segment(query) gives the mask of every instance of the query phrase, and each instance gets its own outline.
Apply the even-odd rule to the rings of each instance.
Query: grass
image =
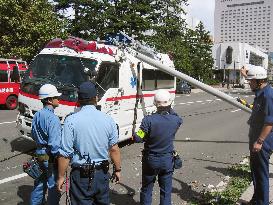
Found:
[[[196,201],[191,202],[190,204],[193,205],[233,205],[237,202],[241,195],[246,189],[250,184],[251,182],[250,168],[249,165],[234,165],[228,168],[228,175],[231,177],[229,181],[225,190],[221,192],[208,192],[202,193],[202,197]]]

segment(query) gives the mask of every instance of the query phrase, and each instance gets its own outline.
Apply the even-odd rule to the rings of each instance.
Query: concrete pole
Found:
[[[234,106],[239,108],[246,112],[251,113],[251,110],[240,103],[234,98],[233,97],[226,94],[199,81],[176,70],[165,65],[164,65],[158,61],[152,59],[136,51],[133,51],[132,54],[137,58],[161,70],[162,71],[167,73],[180,79],[184,80],[197,87],[213,95],[218,97]]]

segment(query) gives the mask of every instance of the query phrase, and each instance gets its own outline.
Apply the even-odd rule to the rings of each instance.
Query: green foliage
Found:
[[[200,80],[204,82],[209,82],[211,78],[212,80],[212,75],[213,61],[211,48],[212,46],[212,42],[210,39],[209,32],[205,31],[204,27],[202,22],[200,22],[194,30],[189,29],[185,35],[185,39],[186,45],[189,51],[189,59],[191,59],[191,69],[189,70],[189,74],[194,78]]]
[[[30,60],[50,39],[62,36],[62,30],[64,22],[58,20],[57,16],[54,12],[51,4],[49,4],[47,0],[0,0],[0,56],[8,58],[13,57],[19,57],[25,60]]]
[[[225,204],[226,205],[233,205],[237,202],[243,191],[244,192],[251,182],[250,169],[249,165],[235,165],[231,167],[230,166],[228,174],[232,177],[231,178],[226,188],[223,192],[205,192],[201,200],[190,203],[193,205],[194,204],[221,205]]]
[[[101,0],[90,1],[82,0],[75,1],[69,0],[53,0],[56,4],[55,8],[59,11],[59,15],[61,15],[63,11],[69,7],[71,7],[75,14],[74,18],[69,20],[68,32],[73,35],[79,37],[89,40],[93,40],[99,37],[101,38],[105,36],[106,33],[116,33],[119,31],[124,31],[129,35],[133,35],[137,36],[140,40],[143,36],[143,32],[151,28],[150,27],[151,20],[148,15],[151,11],[150,2],[149,0],[111,0],[113,1]]]

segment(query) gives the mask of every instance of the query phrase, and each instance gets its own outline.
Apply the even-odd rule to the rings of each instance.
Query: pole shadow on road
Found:
[[[174,188],[172,189],[172,193],[176,193],[182,200],[188,202],[194,200],[192,199],[196,199],[201,198],[201,194],[193,190],[192,189],[188,184],[178,179],[173,177],[173,180],[177,181],[180,185],[181,187],[180,189],[176,188]]]
[[[209,162],[221,164],[232,165],[234,165],[234,163],[225,162],[213,160],[206,159],[200,158],[202,159],[198,158],[191,158],[194,160],[204,161]]]
[[[139,203],[140,202],[136,202],[133,198],[135,194],[136,191],[132,188],[122,183],[119,183],[118,186],[120,186],[124,187],[127,191],[127,193],[122,194],[115,191],[116,190],[111,190],[110,194],[110,198],[111,204],[116,205],[124,204],[133,205],[138,205]]]
[[[16,205],[29,205],[30,201],[29,202],[30,198],[30,195],[32,191],[33,187],[34,186],[26,185],[21,185],[23,186],[19,186],[18,189],[17,194],[23,201],[20,202]]]

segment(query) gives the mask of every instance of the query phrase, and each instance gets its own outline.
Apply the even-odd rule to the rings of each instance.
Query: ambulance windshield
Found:
[[[50,80],[61,85],[70,85],[75,87],[79,86],[83,82],[88,81],[88,75],[84,72],[90,71],[94,71],[98,61],[95,60],[83,58],[67,56],[57,55],[43,54],[39,54],[29,66],[29,70],[33,78],[45,78]]]

